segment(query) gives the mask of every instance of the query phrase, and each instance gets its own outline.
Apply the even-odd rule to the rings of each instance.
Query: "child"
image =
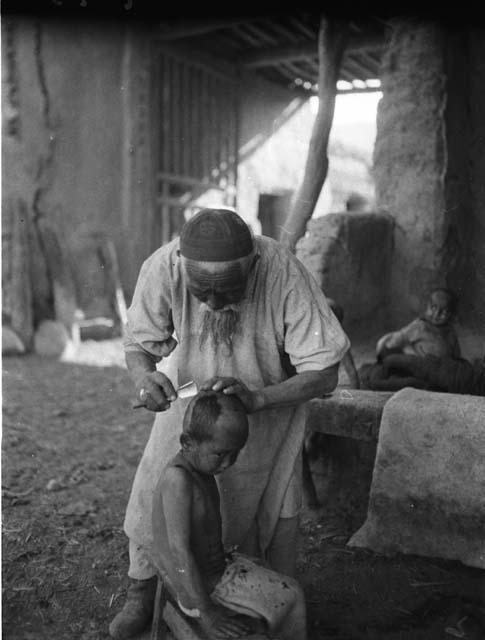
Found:
[[[407,386],[432,390],[443,390],[431,376],[418,374],[415,366],[413,374],[408,368],[391,356],[397,355],[414,357],[418,363],[426,364],[426,370],[431,366],[437,367],[442,359],[458,360],[460,356],[460,348],[457,336],[451,323],[455,313],[456,304],[454,295],[449,289],[437,288],[431,291],[423,316],[414,320],[402,329],[385,335],[379,339],[376,347],[377,363],[363,364],[359,371],[360,378],[366,388],[376,390],[396,391]]]
[[[389,333],[380,338],[375,349],[378,361],[392,353],[402,353],[408,355],[422,356],[431,355],[439,357],[445,357],[460,358],[460,348],[456,333],[451,323],[455,313],[456,304],[454,295],[450,290],[443,288],[438,288],[431,291],[423,316],[417,318],[400,330]]]
[[[237,553],[227,554],[223,548],[219,493],[215,477],[234,463],[248,436],[248,422],[244,406],[236,396],[213,391],[201,391],[190,401],[184,416],[180,450],[162,471],[154,496],[153,511],[154,542],[151,554],[168,590],[175,597],[180,608],[185,614],[196,619],[202,629],[211,640],[240,637],[266,629],[283,640],[306,640],[306,616],[303,592],[295,580],[265,568],[257,561]]]

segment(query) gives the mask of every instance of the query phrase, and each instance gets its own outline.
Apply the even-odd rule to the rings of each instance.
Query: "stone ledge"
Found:
[[[338,388],[333,393],[322,399],[313,399],[308,402],[308,411],[306,423],[308,430],[317,432],[363,440],[378,440],[380,422],[384,406],[394,392],[390,392]]]

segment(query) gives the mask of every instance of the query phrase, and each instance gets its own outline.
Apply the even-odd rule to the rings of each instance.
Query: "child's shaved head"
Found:
[[[234,413],[238,414],[239,419],[236,421],[231,421],[231,431],[239,430],[241,439],[247,440],[248,430],[248,422],[245,407],[239,398],[235,395],[227,395],[221,392],[209,390],[207,391],[200,391],[190,402],[184,415],[183,426],[183,435],[190,438],[194,441],[199,443],[213,438],[216,428],[217,422],[221,414]]]

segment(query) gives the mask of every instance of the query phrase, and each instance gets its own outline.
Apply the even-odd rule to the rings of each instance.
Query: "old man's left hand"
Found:
[[[230,395],[237,395],[244,405],[248,413],[255,412],[261,408],[261,400],[259,391],[250,391],[245,384],[236,378],[230,377],[214,377],[204,382],[200,389],[207,390],[221,391],[224,393]]]

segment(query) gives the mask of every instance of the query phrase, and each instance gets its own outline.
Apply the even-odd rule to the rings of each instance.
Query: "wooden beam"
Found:
[[[211,74],[218,75],[225,79],[236,83],[237,71],[236,65],[206,52],[203,50],[185,43],[172,42],[168,43],[159,40],[154,43],[154,55],[158,53],[165,54],[183,61],[190,61],[192,65],[211,73]]]
[[[184,38],[206,34],[215,31],[231,27],[247,21],[249,18],[237,18],[206,21],[197,21],[175,22],[172,25],[165,23],[160,24],[159,29],[156,33],[157,38],[164,41],[171,41]]]
[[[355,78],[364,80],[375,77],[375,74],[372,69],[363,64],[358,60],[351,56],[346,56],[345,54],[342,66],[350,71],[350,72],[355,74]]]
[[[294,251],[298,240],[303,236],[308,221],[312,215],[328,172],[328,141],[332,124],[337,90],[336,85],[348,34],[348,25],[341,21],[332,19],[328,19],[322,16],[320,23],[318,42],[319,71],[318,84],[319,106],[312,131],[304,173],[303,180],[293,199],[289,214],[281,229],[279,238],[280,242],[290,250]]]
[[[247,68],[255,68],[275,65],[285,61],[291,61],[309,58],[318,58],[318,48],[316,40],[307,40],[297,45],[293,45],[273,47],[266,47],[250,50],[239,56],[238,63]],[[384,45],[383,42],[376,38],[364,37],[354,37],[348,44],[346,51],[349,53],[356,53],[366,51],[373,51],[382,49]]]

